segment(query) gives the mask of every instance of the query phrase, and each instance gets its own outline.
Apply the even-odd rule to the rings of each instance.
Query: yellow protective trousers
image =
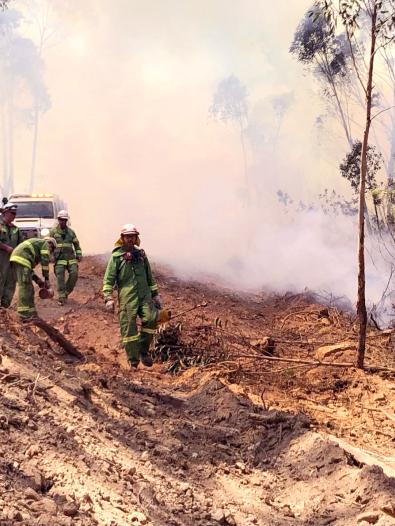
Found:
[[[56,262],[54,269],[55,274],[57,279],[57,285],[58,295],[59,299],[66,299],[68,296],[74,289],[78,279],[78,265],[76,259],[69,261]],[[66,271],[69,274],[66,281]]]
[[[120,330],[122,338],[122,343],[126,352],[128,361],[132,364],[136,364],[140,361],[140,356],[148,354],[151,342],[156,331],[157,323],[157,310],[154,306],[151,301],[145,301],[138,304],[127,304],[119,311],[119,318]],[[138,316],[141,320],[141,329],[139,333],[138,331],[136,320]]]
[[[20,264],[14,263],[16,269],[16,273],[18,285],[18,299],[17,312],[21,318],[28,318],[37,314],[35,306],[34,295],[34,289],[32,280],[33,272],[32,270]]]
[[[8,308],[11,304],[15,292],[16,284],[16,274],[14,265],[10,263],[8,255],[4,251],[4,255],[0,253],[0,301],[1,307]]]

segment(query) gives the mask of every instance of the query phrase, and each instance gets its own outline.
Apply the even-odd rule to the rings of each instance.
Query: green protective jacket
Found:
[[[24,241],[15,248],[11,254],[10,261],[18,264],[33,270],[38,263],[41,263],[42,270],[42,274],[45,279],[49,279],[49,248],[46,240],[37,238],[32,238]]]
[[[22,234],[18,227],[12,224],[8,227],[1,216],[0,218],[0,242],[5,244],[13,248],[13,249],[20,244],[23,240]],[[10,254],[4,250],[0,249],[0,263],[4,262],[8,262],[10,258]]]
[[[82,253],[79,241],[74,231],[68,227],[61,229],[58,225],[50,230],[50,236],[56,239],[57,245],[55,253],[55,265],[62,265],[66,266],[69,264],[77,264],[77,257],[82,257]]]
[[[152,274],[149,262],[144,250],[140,249],[135,246],[131,252],[127,252],[124,247],[118,247],[113,250],[111,257],[108,263],[103,282],[103,294],[105,299],[110,298],[114,287],[118,288],[119,304],[120,310],[131,304],[137,305],[151,300],[153,296],[158,295],[158,287]]]

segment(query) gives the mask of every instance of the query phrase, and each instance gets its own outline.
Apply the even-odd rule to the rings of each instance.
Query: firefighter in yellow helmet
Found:
[[[127,224],[121,229],[120,243],[113,251],[107,266],[103,282],[103,294],[107,310],[113,310],[114,304],[112,295],[114,287],[117,287],[119,303],[119,320],[122,342],[126,352],[128,361],[132,367],[137,367],[140,360],[145,366],[152,367],[152,359],[149,354],[149,350],[157,325],[158,313],[161,308],[161,302],[157,285],[151,271],[150,265],[144,250],[137,246],[139,235],[137,228],[131,224]],[[140,334],[138,331],[136,321],[138,315],[142,322]]]

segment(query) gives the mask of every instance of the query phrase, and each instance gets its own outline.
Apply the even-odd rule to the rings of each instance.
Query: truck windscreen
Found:
[[[39,218],[50,219],[54,218],[54,210],[52,202],[38,202],[40,201],[22,202],[19,201],[15,203],[18,205],[16,218]]]

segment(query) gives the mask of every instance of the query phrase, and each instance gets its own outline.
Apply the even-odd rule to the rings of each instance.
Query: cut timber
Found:
[[[366,465],[371,466],[375,465],[379,466],[388,477],[395,477],[395,457],[389,457],[370,452],[352,445],[342,439],[337,437],[333,435],[329,435],[329,439],[336,443],[343,449],[350,454],[359,462]]]
[[[42,318],[37,317],[32,319],[31,323],[43,330],[52,340],[58,344],[69,354],[83,360],[84,358],[83,354],[79,352],[75,346],[68,340],[55,328],[43,320]]]
[[[317,349],[315,353],[316,358],[321,361],[333,355],[347,350],[351,350],[355,351],[356,347],[355,343],[351,341],[347,341],[336,344],[322,346]]]

